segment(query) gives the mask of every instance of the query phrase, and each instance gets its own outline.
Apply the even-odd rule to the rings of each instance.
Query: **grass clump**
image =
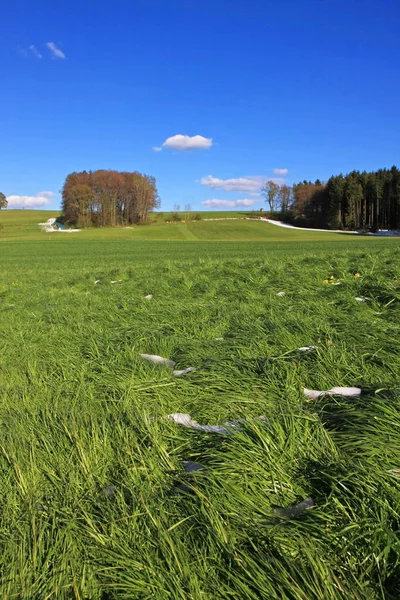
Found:
[[[3,598],[183,599],[374,599],[399,597],[399,583],[400,439],[399,329],[400,317],[400,252],[397,240],[327,242],[323,244],[198,243],[110,241],[106,238],[97,240],[30,241],[3,243],[0,282],[0,391],[0,478],[1,594]],[[188,413],[201,424],[218,424],[237,419],[249,419],[235,436],[221,436],[183,428],[162,417],[175,412]],[[322,397],[309,403],[302,387],[325,390],[334,386],[359,386],[363,391],[361,398]],[[177,369],[196,367],[188,376],[174,378],[170,369],[141,360],[139,353],[156,354],[174,360]],[[316,507],[291,518],[277,508],[292,507],[311,495]],[[192,473],[184,472],[184,460],[197,462],[206,468]],[[317,347],[308,353],[298,351],[304,345]],[[333,276],[340,286],[323,284]],[[369,297],[366,303],[357,303],[356,296]],[[263,414],[266,424],[255,418]]]

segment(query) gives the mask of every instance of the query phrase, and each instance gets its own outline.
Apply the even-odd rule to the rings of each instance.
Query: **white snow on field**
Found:
[[[55,218],[50,218],[44,223],[39,223],[40,228],[41,227],[42,231],[46,233],[59,232],[65,232],[69,233],[74,232],[78,232],[82,230],[78,229],[59,229],[54,227],[55,222],[56,223],[57,219]]]
[[[266,218],[260,217],[259,221],[260,220],[281,227],[286,228],[303,231],[331,232],[344,233],[343,230],[332,230],[324,229],[306,228],[294,226],[283,222]],[[350,231],[352,232],[346,232],[349,233],[359,233],[355,231]]]
[[[265,417],[261,416],[249,420],[245,419],[241,419],[224,423],[224,426],[218,425],[203,425],[192,419],[190,414],[182,413],[174,413],[168,415],[165,417],[185,427],[202,431],[221,434],[230,435],[234,434],[234,430],[240,430],[242,425],[247,422],[250,423],[260,421],[266,425],[266,421]]]
[[[312,351],[317,349],[317,347],[315,346],[307,346],[303,347],[299,347],[298,350],[302,352]]]
[[[175,366],[175,362],[171,360],[157,355],[141,354],[139,355],[144,359],[156,364],[164,365],[170,368],[172,368]]]
[[[364,235],[373,236],[386,236],[391,237],[396,236],[400,236],[400,230],[379,230],[375,233],[365,233],[361,231],[354,231],[332,230],[324,229],[306,228],[294,226],[283,222],[262,217],[260,217],[259,220],[264,221],[277,226],[292,229],[303,231],[312,231],[338,233],[344,233]]]
[[[361,389],[354,387],[334,387],[329,390],[325,391],[314,390],[310,390],[304,387],[304,394],[310,399],[316,399],[328,395],[338,395],[352,397],[359,397],[361,393]]]
[[[190,367],[182,370],[174,370],[173,372],[173,376],[175,377],[179,377],[183,375],[187,374],[193,371],[194,369],[194,367]]]
[[[63,229],[65,230],[57,229],[52,229],[46,232],[52,232],[69,233],[79,232],[82,230],[78,229]]]

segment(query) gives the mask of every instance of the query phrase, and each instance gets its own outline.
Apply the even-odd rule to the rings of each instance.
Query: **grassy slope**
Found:
[[[254,241],[277,242],[336,241],[343,240],[360,242],[360,237],[353,235],[332,233],[301,231],[295,231],[278,227],[264,222],[244,220],[232,221],[205,221],[182,223],[157,223],[146,226],[136,226],[128,228],[116,228],[90,229],[75,233],[59,233],[45,234],[40,229],[37,223],[46,221],[49,217],[57,216],[57,212],[49,211],[8,210],[0,212],[0,225],[4,225],[0,230],[0,240],[42,240],[50,238],[58,243],[65,235],[82,240],[106,240],[110,239],[131,240],[206,241]],[[214,213],[202,213],[207,217],[211,218]],[[231,215],[227,212],[216,215]]]
[[[0,210],[0,241],[6,239],[39,239],[43,235],[37,223],[44,222],[51,217],[57,217],[60,211],[30,210]]]
[[[69,237],[39,236],[42,241],[23,239],[1,243],[0,261],[0,478],[1,594],[3,598],[182,599],[201,600],[259,598],[301,600],[398,598],[400,483],[387,469],[400,468],[399,326],[400,318],[400,241],[329,235],[317,243],[279,236],[292,233],[261,223],[240,223],[248,233],[247,243],[242,242],[245,230],[201,223],[170,226],[208,238],[224,231],[225,243],[135,240],[110,237],[112,230]],[[189,431],[160,418],[172,412],[187,412],[203,423],[221,423],[228,419],[265,415],[269,425],[252,424],[238,437],[224,438]],[[326,389],[334,385],[359,385],[367,393],[360,399],[324,399],[307,404],[301,387]],[[183,379],[173,379],[169,370],[146,364],[137,356],[142,351],[175,359],[178,368],[197,366],[198,370]],[[311,494],[317,507],[290,522],[273,514],[274,506],[289,507]],[[183,460],[199,461],[208,469],[191,475],[183,472]],[[326,286],[321,282],[332,274],[343,282],[341,286]],[[271,235],[254,242],[254,225]],[[301,354],[295,348],[316,344],[317,352]],[[355,296],[369,296],[367,303],[356,303]],[[183,482],[192,493],[175,490]]]
[[[196,214],[200,214],[202,219],[211,218],[238,218],[248,216],[256,213],[256,211],[198,211],[200,212],[194,211],[187,213],[185,211],[181,211],[178,213],[181,219],[186,219],[186,215],[193,218]],[[149,218],[155,221],[168,220],[172,219],[174,212],[153,212],[149,214]],[[257,214],[259,214],[258,210]]]

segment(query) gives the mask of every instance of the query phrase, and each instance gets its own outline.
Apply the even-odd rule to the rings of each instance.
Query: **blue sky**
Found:
[[[163,210],[189,203],[194,211],[207,209],[207,204],[226,209],[263,206],[259,195],[260,182],[281,177],[288,183],[305,179],[327,179],[330,175],[355,169],[368,170],[400,164],[400,75],[400,7],[397,0],[86,0],[34,0],[15,0],[2,7],[0,123],[0,191],[11,197],[10,206],[58,207],[60,202],[59,191],[68,172],[104,168],[141,171],[156,177]],[[186,144],[196,149],[181,150]]]

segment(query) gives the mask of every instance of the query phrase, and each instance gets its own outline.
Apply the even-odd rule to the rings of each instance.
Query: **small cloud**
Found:
[[[41,54],[38,50],[35,45],[34,46],[33,44],[29,46],[29,49],[32,53],[35,56],[39,59],[42,59],[42,55]]]
[[[202,202],[201,204],[207,207],[213,208],[218,207],[226,206],[227,207],[232,207],[236,206],[234,201],[223,200],[213,199],[211,200],[207,200]]]
[[[54,192],[50,191],[42,191],[37,194],[37,196],[41,196],[45,197],[52,198],[56,195]]]
[[[53,192],[47,191],[40,192],[35,196],[26,196],[12,195],[7,197],[8,204],[8,208],[37,208],[51,204],[55,195]]]
[[[213,199],[211,200],[207,200],[202,202],[202,206],[203,205],[209,208],[228,207],[232,208],[237,207],[248,207],[258,202],[259,201],[249,199],[245,199],[233,201],[225,200]]]
[[[273,172],[275,175],[279,175],[283,176],[287,175],[288,171],[288,169],[284,169],[286,168],[282,169],[274,169]]]
[[[161,152],[162,151],[162,147],[156,146],[154,146],[153,149],[153,151],[157,152]]]
[[[53,59],[54,58],[66,59],[66,55],[58,48],[54,42],[47,42],[46,45],[50,51],[52,55]]]
[[[282,177],[270,177],[265,180],[263,185],[268,182],[271,181],[279,185],[281,185],[285,184],[285,179]]]
[[[241,200],[237,200],[236,202],[236,206],[244,206],[246,207],[251,206],[259,202],[260,201],[248,199],[243,199]]]
[[[222,189],[226,191],[247,192],[258,193],[265,180],[265,178],[261,176],[250,176],[238,178],[227,179],[225,180],[213,177],[211,174],[206,177],[203,177],[200,181],[201,184],[213,189]]]
[[[189,151],[196,150],[209,149],[213,144],[212,138],[206,138],[200,135],[191,136],[179,134],[168,138],[167,138],[162,145],[162,147],[179,151]]]

